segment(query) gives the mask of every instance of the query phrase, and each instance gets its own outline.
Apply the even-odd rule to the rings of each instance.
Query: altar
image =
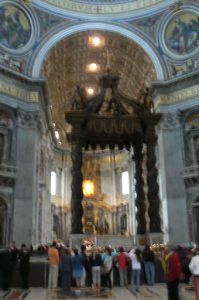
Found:
[[[135,237],[133,236],[115,235],[105,234],[107,235],[87,234],[71,234],[70,237],[69,244],[70,248],[74,248],[76,247],[80,248],[81,245],[86,245],[88,249],[97,246],[95,247],[100,247],[104,248],[105,246],[110,245],[113,249],[117,249],[121,246],[123,246],[126,251],[128,251],[135,247]]]
[[[122,206],[123,212],[119,219],[117,214],[118,210],[115,191],[115,206],[105,208],[98,204],[102,195],[102,203],[105,203],[101,191],[101,182],[99,178],[95,185],[99,188],[94,201],[89,201],[85,200],[82,188],[84,180],[91,179],[86,177],[85,171],[83,174],[83,158],[89,157],[89,150],[93,151],[99,149],[104,150],[108,147],[112,152],[116,147],[119,151],[124,149],[132,153],[131,158],[135,167],[135,192],[136,194],[134,216],[137,235],[143,235],[147,236],[151,233],[157,233],[161,236],[161,220],[159,212],[160,206],[158,180],[158,174],[156,166],[156,161],[155,148],[157,139],[155,129],[160,119],[161,115],[152,111],[142,103],[136,101],[121,94],[118,89],[119,77],[114,75],[107,68],[107,72],[99,79],[100,93],[88,99],[81,87],[77,86],[72,102],[71,110],[65,112],[66,120],[71,126],[71,132],[67,134],[68,141],[71,143],[71,153],[72,165],[71,172],[72,176],[71,191],[71,229],[70,246],[77,246],[83,243],[87,234],[90,234],[96,245],[104,246],[108,244],[114,247],[124,246],[130,248],[138,242],[133,235],[126,236],[123,227],[126,226],[127,211],[125,205]],[[113,219],[116,225],[120,221],[124,226],[115,226],[114,230],[109,230]],[[143,164],[146,163],[146,178],[145,183],[143,177]],[[143,148],[146,152],[146,160],[143,159]],[[99,169],[95,169],[95,174],[99,174]]]

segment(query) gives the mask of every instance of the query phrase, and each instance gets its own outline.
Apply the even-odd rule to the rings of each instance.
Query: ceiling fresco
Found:
[[[59,134],[57,138],[60,144],[64,145],[65,141],[65,133],[68,129],[65,119],[65,111],[71,109],[71,100],[75,90],[76,85],[79,85],[87,90],[87,93],[91,95],[98,93],[98,79],[104,73],[108,62],[112,73],[121,77],[118,88],[120,92],[134,99],[138,99],[141,92],[144,90],[145,86],[149,86],[151,82],[156,79],[155,69],[150,59],[146,54],[143,49],[134,42],[116,33],[104,31],[88,31],[78,33],[62,40],[55,45],[48,54],[43,63],[42,75],[48,79],[48,86],[52,119],[55,127]],[[91,41],[94,38],[99,40],[98,46],[94,46]]]

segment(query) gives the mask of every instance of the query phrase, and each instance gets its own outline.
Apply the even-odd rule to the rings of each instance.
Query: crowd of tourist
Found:
[[[174,248],[170,247],[165,247],[161,255],[156,255],[148,243],[144,248],[134,248],[127,252],[122,246],[116,250],[111,248],[111,245],[104,248],[93,245],[87,252],[86,246],[82,245],[79,249],[71,249],[63,245],[59,245],[54,241],[51,246],[39,246],[36,253],[47,255],[49,267],[48,278],[48,288],[51,289],[57,288],[59,282],[65,295],[71,294],[71,284],[76,286],[75,292],[77,295],[81,293],[81,287],[89,286],[95,289],[100,289],[103,284],[111,290],[114,282],[113,270],[118,273],[120,286],[130,286],[131,291],[135,293],[139,293],[141,281],[145,280],[147,285],[153,286],[158,277],[155,273],[157,261],[161,262],[161,264],[168,292],[168,300],[179,300],[179,283],[183,282],[188,284],[193,282],[196,293],[196,299],[199,300],[199,246],[192,249],[186,249],[180,246]],[[21,277],[21,283],[23,290],[29,287],[30,257],[34,253],[33,248],[28,249],[24,243],[19,250],[14,243],[5,252],[0,251],[0,267],[3,289],[8,289],[11,283],[13,271],[18,267]]]
[[[164,277],[167,285],[168,295],[168,300],[179,300],[179,292],[178,288],[180,282],[189,283],[193,280],[195,284],[196,295],[196,299],[199,300],[199,247],[192,250],[179,246],[175,248],[169,247],[165,247],[162,255],[157,257],[152,250],[149,244],[146,244],[142,250],[139,248],[135,248],[126,253],[123,247],[120,247],[117,252],[108,246],[104,249],[93,247],[89,254],[86,254],[85,246],[82,246],[80,253],[75,249],[71,250],[67,248],[61,250],[60,259],[60,264],[57,260],[57,269],[61,265],[62,287],[65,294],[70,293],[71,281],[73,277],[75,280],[77,289],[77,293],[80,293],[80,287],[85,285],[100,289],[101,284],[106,285],[110,290],[113,285],[113,267],[115,267],[118,271],[120,286],[130,286],[130,289],[134,292],[139,292],[141,281],[141,273],[144,274],[146,285],[153,286],[155,282],[155,260],[159,259],[161,262],[162,268],[164,272]],[[49,288],[57,286],[57,278],[54,285],[50,285],[50,279],[52,275],[49,272]],[[67,264],[68,268],[63,264],[63,257],[67,257],[65,264]],[[129,279],[129,269],[132,276]],[[50,256],[51,247],[48,252]],[[65,271],[66,269],[69,274],[67,275]]]

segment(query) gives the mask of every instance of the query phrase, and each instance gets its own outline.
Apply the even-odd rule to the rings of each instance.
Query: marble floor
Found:
[[[117,300],[129,300],[138,299],[142,300],[146,299],[157,300],[167,300],[167,292],[165,284],[157,284],[152,287],[144,286],[146,285],[141,286],[139,293],[135,293],[131,292],[129,288],[113,287],[112,291],[102,288],[100,291],[89,288],[82,288],[79,295],[74,288],[72,290],[70,296],[64,296],[61,289],[51,290],[46,289],[42,288],[30,288],[29,290],[25,291],[18,289],[12,289],[9,291],[0,291],[0,300],[54,300],[60,300],[67,299],[71,300],[73,299],[80,298],[80,300],[90,300],[97,299],[95,300],[108,299],[106,298]],[[185,285],[180,285],[180,293],[181,297],[180,300],[195,300],[195,295],[192,287]]]

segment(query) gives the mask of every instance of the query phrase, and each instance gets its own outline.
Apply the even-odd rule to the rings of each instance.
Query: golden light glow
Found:
[[[60,136],[58,131],[56,129],[55,134],[56,139],[59,139]]]
[[[100,65],[93,62],[93,63],[88,64],[86,67],[86,71],[89,72],[99,72],[100,70]]]
[[[104,37],[96,36],[89,36],[88,43],[90,46],[97,47],[103,47],[105,44],[105,39]]]
[[[87,94],[91,96],[94,95],[95,90],[94,89],[93,87],[87,87],[86,90]]]
[[[83,195],[86,197],[90,197],[94,195],[95,188],[94,187],[94,183],[90,180],[84,180],[83,183],[82,187],[83,189]]]

